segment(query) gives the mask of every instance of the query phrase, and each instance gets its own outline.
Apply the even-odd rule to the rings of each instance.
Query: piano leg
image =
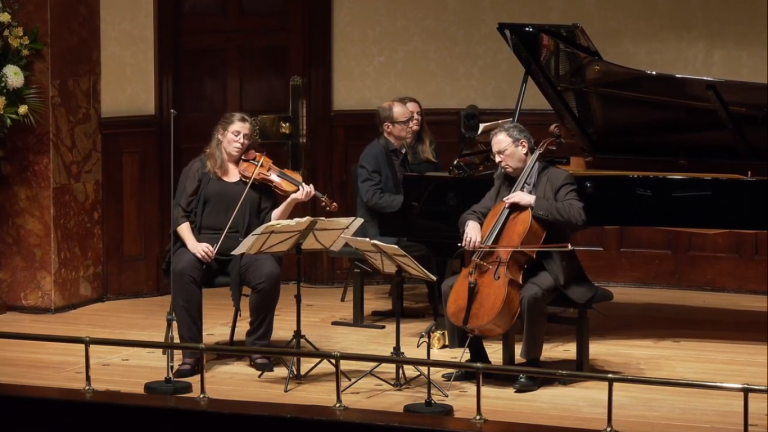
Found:
[[[353,289],[353,317],[352,321],[333,321],[330,325],[373,329],[384,329],[385,325],[380,324],[366,323],[364,321],[365,314],[364,301],[364,284],[362,270],[358,267],[356,265],[352,273]]]

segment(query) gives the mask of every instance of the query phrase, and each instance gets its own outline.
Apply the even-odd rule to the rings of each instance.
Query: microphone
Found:
[[[430,334],[432,330],[435,326],[436,325],[436,321],[432,321],[424,331],[420,334],[420,338],[422,338],[426,337]]]

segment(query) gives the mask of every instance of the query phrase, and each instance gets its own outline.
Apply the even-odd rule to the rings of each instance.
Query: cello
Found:
[[[523,272],[528,262],[534,259],[537,251],[574,249],[569,245],[542,245],[546,235],[546,229],[534,219],[532,209],[528,208],[521,209],[507,208],[505,202],[501,201],[492,208],[485,219],[481,229],[482,245],[474,252],[468,265],[462,269],[449,296],[445,313],[448,319],[454,324],[465,329],[471,335],[486,338],[502,335],[512,327],[520,311],[519,295],[523,286]],[[546,139],[537,147],[510,193],[521,191],[541,153],[554,143],[562,143],[560,126],[556,124],[550,127],[549,132],[555,137]]]

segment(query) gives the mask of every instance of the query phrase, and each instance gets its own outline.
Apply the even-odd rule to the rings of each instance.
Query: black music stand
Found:
[[[395,344],[390,356],[397,357],[406,357],[400,346],[400,324],[403,305],[403,290],[405,275],[417,279],[429,281],[435,281],[436,277],[431,274],[397,246],[384,243],[371,239],[341,236],[349,245],[357,250],[374,266],[383,274],[394,275],[393,283],[393,308],[395,312],[396,327]],[[420,373],[408,380],[405,374],[404,365],[395,365],[395,382],[390,382],[376,375],[374,371],[384,363],[379,363],[359,377],[341,391],[344,392],[369,374],[394,388],[402,388],[421,375],[433,385],[446,397],[448,396],[433,380],[418,367],[412,366]],[[400,382],[401,372],[406,381]]]
[[[182,395],[192,393],[193,387],[191,382],[183,381],[178,381],[173,378],[174,358],[174,351],[171,349],[164,349],[162,353],[167,359],[167,372],[166,377],[162,380],[151,381],[144,384],[144,394],[163,395]],[[173,326],[175,319],[173,307],[173,281],[171,275],[170,292],[171,301],[169,309],[166,316],[166,329],[164,339],[164,343],[174,343]],[[171,136],[171,160],[173,160],[173,147],[174,119],[177,113],[174,109],[170,109],[171,119],[171,126],[170,130]],[[173,186],[173,181],[171,181],[171,197],[174,193]],[[174,214],[172,209],[170,214]],[[173,220],[170,225],[173,226]]]
[[[364,221],[359,218],[314,218],[306,217],[297,219],[273,221],[260,227],[247,237],[243,241],[232,253],[233,255],[243,253],[253,254],[264,253],[275,254],[296,253],[296,284],[296,326],[293,336],[283,348],[286,348],[293,344],[296,350],[302,350],[301,342],[305,341],[315,351],[321,350],[302,333],[301,324],[301,303],[302,257],[304,251],[316,251],[339,250],[345,242],[339,236],[353,233]],[[285,365],[288,371],[284,388],[284,392],[288,392],[288,386],[292,376],[298,380],[302,380],[325,360],[335,368],[335,363],[329,359],[320,359],[306,372],[302,374],[301,369],[301,358],[293,357],[289,365]],[[345,372],[341,372],[347,380],[352,380]]]

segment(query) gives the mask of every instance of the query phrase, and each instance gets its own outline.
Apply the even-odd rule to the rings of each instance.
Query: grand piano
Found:
[[[580,25],[499,23],[497,30],[525,70],[513,120],[517,119],[529,78],[533,81],[556,113],[568,136],[567,145],[543,157],[575,175],[586,210],[588,227],[600,226],[649,227],[680,229],[766,231],[766,170],[768,85],[760,83],[677,75],[627,68],[605,60]],[[461,154],[449,172],[432,175],[406,175],[404,180],[405,204],[382,230],[382,235],[405,238],[426,245],[441,260],[451,260],[460,251],[459,216],[481,199],[492,186],[494,169],[473,170],[460,162],[468,159]],[[461,129],[472,139],[474,131],[462,124]],[[538,143],[546,137],[534,137]]]

